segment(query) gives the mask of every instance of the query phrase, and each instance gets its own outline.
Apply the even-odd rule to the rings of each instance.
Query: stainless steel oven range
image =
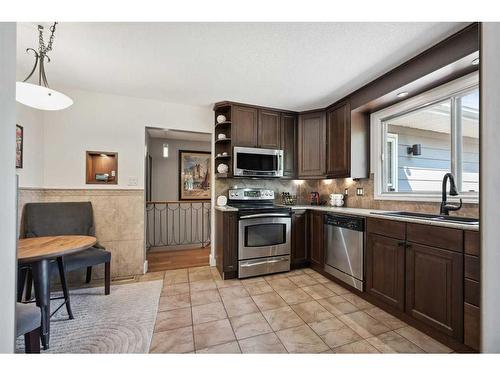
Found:
[[[238,277],[243,278],[280,272],[290,271],[291,230],[291,209],[274,205],[274,191],[266,189],[247,188],[229,190],[229,205],[238,208]]]

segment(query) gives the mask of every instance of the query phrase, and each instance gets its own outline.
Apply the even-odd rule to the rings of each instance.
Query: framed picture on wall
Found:
[[[16,168],[23,168],[23,127],[21,126],[16,124]]]
[[[207,200],[211,199],[210,180],[211,152],[179,150],[179,200]]]

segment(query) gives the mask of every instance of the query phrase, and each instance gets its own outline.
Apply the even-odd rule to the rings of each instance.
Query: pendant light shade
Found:
[[[24,82],[16,82],[16,100],[25,105],[38,109],[52,111],[65,109],[73,104],[73,100],[64,94],[46,87],[35,84]]]
[[[26,52],[33,52],[35,56],[35,63],[30,73],[24,81],[16,83],[16,100],[23,104],[37,109],[53,111],[65,109],[73,104],[73,100],[64,94],[50,88],[48,84],[45,72],[45,60],[50,63],[50,59],[47,54],[52,48],[55,30],[57,22],[50,29],[51,33],[49,41],[46,47],[43,37],[43,26],[38,25],[39,35],[39,47],[38,51],[32,48],[28,48]],[[38,84],[29,83],[27,82],[34,74],[38,67]]]

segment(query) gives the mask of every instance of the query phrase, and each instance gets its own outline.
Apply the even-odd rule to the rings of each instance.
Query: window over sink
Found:
[[[476,72],[391,106],[371,115],[371,144],[372,154],[371,159],[372,171],[375,177],[375,186],[374,191],[375,199],[412,200],[434,201],[441,199],[441,189],[443,176],[449,172],[453,173],[460,195],[465,201],[478,202],[479,187],[479,78]]]

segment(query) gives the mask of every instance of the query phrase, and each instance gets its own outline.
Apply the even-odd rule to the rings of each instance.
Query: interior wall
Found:
[[[119,276],[142,273],[145,256],[144,214],[145,144],[145,130],[147,126],[208,133],[213,131],[213,113],[210,107],[191,106],[146,99],[76,90],[57,88],[74,99],[74,104],[65,110],[52,112],[21,109],[17,113],[18,121],[28,125],[25,129],[25,159],[20,193],[21,197],[20,202],[47,201],[90,200],[99,195],[99,202],[95,201],[95,215],[100,217],[102,212],[116,215],[115,219],[123,220],[119,236],[115,225],[109,225],[103,221],[96,224],[98,235],[111,241],[108,245],[112,251],[115,262],[113,274]],[[85,153],[87,150],[118,152],[118,185],[86,185],[85,180]],[[130,209],[129,198],[124,198],[122,194],[133,194],[122,190],[135,191],[133,205],[139,199],[140,213]],[[109,197],[113,197],[112,208],[98,205],[106,200],[101,198],[100,190],[106,190]],[[129,236],[123,237],[125,233],[134,233],[133,238]],[[42,135],[36,122],[42,125]],[[38,141],[34,144],[27,139]]]
[[[16,118],[15,95],[16,49],[16,23],[0,23],[0,73],[0,173],[2,181],[0,185],[0,236],[1,240],[0,257],[0,333],[0,353],[14,353],[16,269],[16,196],[15,163],[15,128]]]
[[[43,161],[44,149],[44,142],[43,137],[44,133],[43,120],[43,111],[37,110],[18,103],[16,103],[17,124],[23,126],[23,168],[17,169],[16,171],[19,177],[19,187],[43,187],[44,159]]]
[[[152,170],[152,200],[156,201],[179,200],[179,188],[178,184],[179,180],[179,150],[202,151],[211,152],[211,142],[175,140],[171,139],[163,139],[153,138],[150,142],[150,153],[153,159]],[[163,158],[163,144],[168,143],[169,154],[168,158]]]
[[[45,142],[43,183],[46,188],[82,188],[97,187],[85,185],[85,150],[118,152],[118,185],[103,186],[99,184],[99,188],[144,188],[144,180],[145,126],[166,127],[173,129],[213,133],[211,107],[197,107],[152,100],[74,90],[61,90],[74,100],[74,104],[66,110],[44,113],[44,138]]]
[[[500,33],[500,23],[482,23],[481,66],[481,76],[489,78],[480,80],[481,84],[481,181],[480,186],[481,202],[481,290],[481,351],[488,353],[500,353],[500,330],[498,326],[498,317],[500,313],[500,296],[498,289],[500,282],[500,253],[497,248],[500,241],[500,222],[498,193],[500,184],[500,175],[498,171],[498,157],[497,153],[500,148],[500,108],[498,104],[500,100],[500,86],[499,82],[500,72],[500,45],[497,40]]]

